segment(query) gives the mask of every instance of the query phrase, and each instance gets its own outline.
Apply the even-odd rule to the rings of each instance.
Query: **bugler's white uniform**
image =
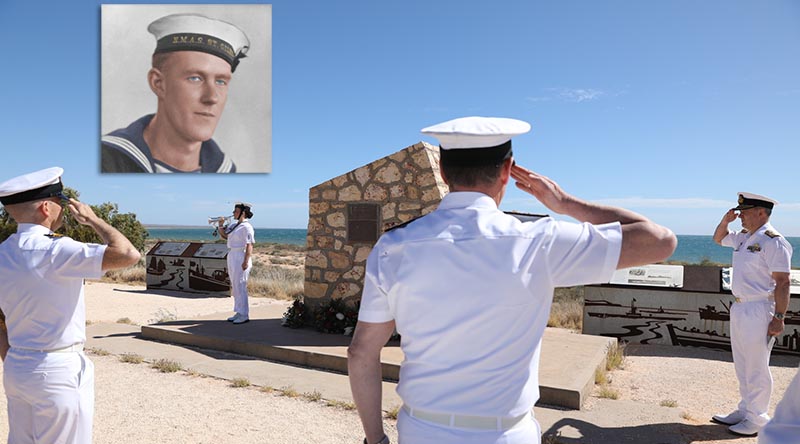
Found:
[[[444,197],[437,210],[405,227],[388,232],[381,237],[368,258],[359,320],[376,324],[395,320],[404,356],[397,390],[405,405],[398,419],[400,443],[484,443],[529,444],[539,442],[541,431],[530,413],[539,396],[538,369],[541,339],[548,319],[554,287],[609,282],[618,262],[622,238],[620,224],[591,225],[555,221],[551,218],[525,223],[498,210],[495,201],[483,193],[453,192]]]
[[[71,443],[90,444],[94,403],[94,370],[92,362],[80,351],[85,340],[85,312],[83,286],[83,278],[99,278],[102,274],[102,261],[106,246],[78,242],[66,237],[53,237],[47,228],[36,224],[19,224],[18,231],[0,245],[0,306],[6,318],[10,348],[4,364],[4,385],[8,401],[9,443]]]
[[[227,244],[229,251],[227,259],[228,272],[231,284],[231,289],[234,300],[234,311],[245,318],[249,318],[249,309],[247,287],[247,282],[252,266],[252,257],[248,262],[247,269],[242,271],[242,264],[244,261],[245,251],[247,244],[254,244],[254,229],[248,219],[244,219],[241,223],[237,223],[228,235]]]
[[[768,424],[763,428],[759,434],[758,444],[782,444],[800,441],[800,368],[787,389],[782,399],[776,408],[774,416]]]
[[[745,230],[730,233],[721,240],[721,245],[734,248],[733,256],[731,286],[733,294],[738,300],[731,308],[730,325],[731,344],[735,370],[739,384],[741,399],[737,409],[746,415],[745,419],[759,426],[766,424],[769,419],[768,410],[772,387],[772,378],[769,368],[769,355],[767,328],[775,312],[773,272],[790,272],[792,249],[791,245],[773,229],[771,224],[767,223],[751,234]]]

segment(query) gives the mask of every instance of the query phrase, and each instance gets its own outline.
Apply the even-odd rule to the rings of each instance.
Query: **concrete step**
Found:
[[[250,323],[235,325],[225,320],[231,313],[221,313],[190,320],[174,321],[140,327],[143,338],[233,353],[301,366],[343,373],[347,372],[346,352],[351,337],[339,335],[325,334],[308,329],[291,329],[280,326],[284,308],[279,306],[251,308]],[[605,365],[607,347],[616,339],[574,333],[567,330],[548,328],[544,334],[540,367],[540,403],[579,410],[593,388],[595,368]],[[398,341],[392,341],[382,350],[381,357],[384,380],[395,381],[399,378],[399,371],[403,355]]]

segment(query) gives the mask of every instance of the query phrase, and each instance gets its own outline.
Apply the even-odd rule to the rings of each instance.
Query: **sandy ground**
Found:
[[[255,388],[233,388],[228,381],[184,373],[162,374],[147,366],[122,363],[117,356],[91,356],[96,366],[95,444],[113,443],[117,444],[151,442],[232,444],[237,443],[360,443],[363,436],[357,413],[298,398],[289,398],[276,393],[264,393]],[[703,349],[663,346],[628,346],[625,368],[612,372],[610,387],[620,394],[620,402],[592,397],[585,407],[585,414],[612,423],[630,423],[630,419],[618,420],[623,404],[633,402],[636,409],[641,410],[641,427],[648,427],[647,411],[664,403],[679,412],[686,426],[686,443],[755,443],[756,439],[728,437],[717,428],[708,426],[708,419],[713,413],[732,411],[738,399],[738,390],[729,353]],[[146,324],[165,317],[188,318],[200,315],[231,311],[232,298],[202,297],[176,297],[167,293],[155,294],[140,287],[90,282],[86,286],[87,314],[88,322],[116,322],[123,317],[136,324]],[[774,357],[772,370],[775,382],[772,410],[796,372],[797,358]],[[549,441],[553,443],[593,443],[592,437],[572,438],[564,437]],[[288,303],[262,298],[251,298],[251,306]],[[0,414],[0,437],[8,432],[7,416]],[[391,439],[396,442],[393,420],[386,420]],[[0,409],[5,410],[5,396],[0,398]]]

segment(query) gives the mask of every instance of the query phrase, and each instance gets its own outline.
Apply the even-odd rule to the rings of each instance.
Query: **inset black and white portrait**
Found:
[[[267,173],[271,171],[271,5],[101,5],[101,142],[100,165],[102,173]]]

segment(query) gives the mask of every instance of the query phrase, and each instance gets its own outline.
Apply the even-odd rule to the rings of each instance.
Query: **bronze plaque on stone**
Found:
[[[348,222],[348,231],[347,236],[348,242],[360,242],[375,243],[378,238],[378,216],[379,206],[376,204],[348,204],[347,208]]]

